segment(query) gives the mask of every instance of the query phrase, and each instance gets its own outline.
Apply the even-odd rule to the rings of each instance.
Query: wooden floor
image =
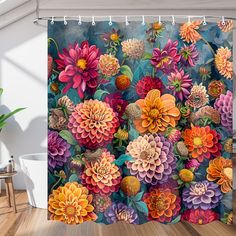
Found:
[[[16,198],[18,213],[14,214],[12,210],[7,207],[7,202],[4,192],[0,199],[0,236],[59,236],[75,235],[84,236],[201,236],[236,236],[236,226],[226,225],[220,222],[216,221],[207,225],[199,226],[187,223],[178,223],[174,225],[165,225],[154,222],[150,222],[146,224],[137,226],[121,223],[114,224],[109,226],[92,223],[85,223],[79,226],[69,226],[63,223],[56,222],[47,220],[47,211],[42,209],[33,208],[28,204],[26,192],[21,191],[17,191]]]

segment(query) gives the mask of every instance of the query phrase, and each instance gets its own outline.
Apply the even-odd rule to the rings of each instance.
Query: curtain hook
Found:
[[[66,16],[64,16],[64,25],[67,25]]]
[[[82,23],[81,16],[77,17],[79,18],[78,23],[78,25],[81,25]]]
[[[127,15],[125,18],[125,23],[127,27],[129,24]]]
[[[51,22],[50,22],[52,26],[54,23],[54,16],[51,17]]]
[[[175,25],[175,18],[176,17],[172,16],[172,25]]]
[[[96,17],[92,16],[92,25],[95,26],[95,18]]]
[[[206,18],[207,17],[203,16],[203,25],[204,25],[208,24],[206,22]]]
[[[112,26],[112,18],[113,17],[109,16],[109,25]]]
[[[159,24],[162,24],[161,20],[161,16],[159,14],[159,19],[158,20]]]
[[[192,17],[188,16],[188,24],[192,23],[191,22],[191,18]]]
[[[222,18],[222,25],[225,25],[225,19],[223,15]]]
[[[142,25],[145,25],[145,16],[143,14],[142,19]]]

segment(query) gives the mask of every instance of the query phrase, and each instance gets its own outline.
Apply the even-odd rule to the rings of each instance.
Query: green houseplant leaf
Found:
[[[77,145],[77,142],[71,133],[72,132],[70,132],[67,130],[63,130],[59,132],[59,135],[70,144],[73,145]]]

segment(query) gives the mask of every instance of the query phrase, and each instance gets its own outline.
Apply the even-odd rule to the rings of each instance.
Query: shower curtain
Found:
[[[87,221],[110,224],[120,221],[133,224],[142,224],[149,221],[155,221],[167,224],[183,221],[199,224],[205,224],[219,219],[228,224],[232,223],[232,93],[233,86],[232,53],[232,34],[233,22],[229,20],[212,23],[199,20],[182,23],[160,22],[143,23],[138,21],[132,21],[127,24],[120,22],[99,21],[94,24],[90,22],[60,21],[48,22],[48,209],[49,219],[60,221],[70,224],[80,224]]]

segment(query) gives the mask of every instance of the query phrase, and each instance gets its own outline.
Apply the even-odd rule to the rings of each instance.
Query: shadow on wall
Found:
[[[6,148],[10,154],[14,156],[14,158],[18,171],[20,165],[19,160],[19,156],[23,154],[33,153],[38,152],[45,152],[45,147],[43,146],[43,142],[45,139],[46,134],[45,133],[45,129],[41,128],[46,126],[46,116],[38,116],[40,117],[33,118],[26,129],[23,131],[21,127],[13,117],[8,120],[8,124],[2,131],[0,135],[0,140]],[[23,174],[21,170],[14,180],[15,185],[24,190],[25,186],[23,182]],[[1,109],[3,113],[11,111],[7,107],[2,104]]]

